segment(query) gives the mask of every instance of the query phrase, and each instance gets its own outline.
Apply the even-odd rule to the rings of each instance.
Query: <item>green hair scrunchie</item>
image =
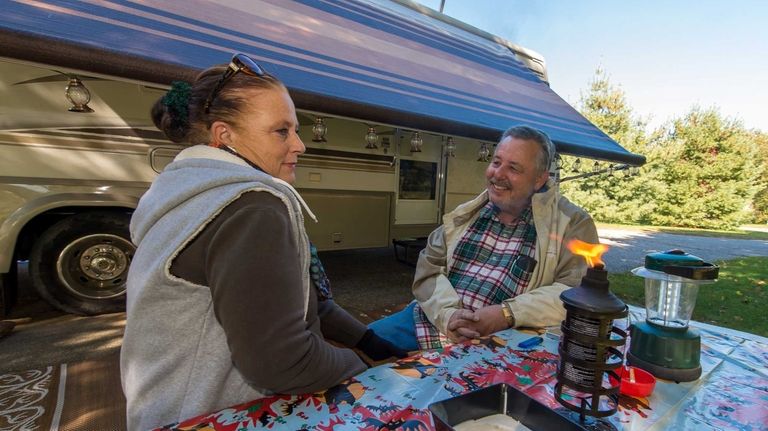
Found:
[[[191,86],[189,83],[182,81],[173,81],[170,89],[165,95],[162,100],[163,105],[167,107],[169,111],[177,122],[186,126],[189,121],[189,107],[188,109],[191,93]]]

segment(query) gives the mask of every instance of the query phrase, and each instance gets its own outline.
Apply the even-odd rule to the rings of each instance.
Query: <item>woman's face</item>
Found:
[[[236,151],[272,176],[283,180],[291,184],[295,181],[295,172],[298,156],[305,152],[305,147],[298,135],[298,122],[294,105],[287,91],[283,88],[274,88],[270,89],[256,89],[244,90],[248,102],[238,121],[237,126],[231,128],[230,144]]]

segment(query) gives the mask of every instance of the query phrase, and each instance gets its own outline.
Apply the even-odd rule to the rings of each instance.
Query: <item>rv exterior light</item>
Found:
[[[389,149],[391,145],[389,137],[383,137],[382,139],[381,146],[384,153],[385,154],[387,154]]]
[[[312,141],[317,142],[323,143],[327,142],[325,135],[327,131],[327,127],[324,121],[324,117],[316,117],[312,129],[313,136]]]
[[[487,143],[481,143],[480,150],[479,148],[478,157],[479,155],[478,161],[483,162],[489,162],[490,150],[488,147]]]
[[[423,139],[421,137],[419,132],[418,131],[414,131],[412,137],[410,141],[410,150],[412,153],[415,152],[422,152],[421,148],[423,143]]]
[[[581,169],[581,161],[578,157],[573,163],[572,167],[572,171],[575,173],[579,173]]]
[[[87,104],[90,102],[91,98],[90,92],[80,80],[75,76],[71,76],[65,92],[66,97],[72,105],[68,110],[71,112],[86,113],[95,112]]]
[[[366,146],[365,148],[370,149],[374,149],[378,148],[376,144],[378,143],[378,135],[376,132],[375,127],[369,127],[367,132],[365,136]]]
[[[455,157],[456,144],[455,143],[452,137],[447,137],[446,144],[446,154],[451,157]]]

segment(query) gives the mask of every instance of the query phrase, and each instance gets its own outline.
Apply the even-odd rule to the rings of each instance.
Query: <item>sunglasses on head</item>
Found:
[[[253,60],[246,55],[240,53],[234,55],[227,68],[207,98],[204,105],[204,111],[207,115],[210,110],[210,106],[226,83],[235,75],[239,72],[242,72],[249,75],[260,77],[265,75],[265,71]]]

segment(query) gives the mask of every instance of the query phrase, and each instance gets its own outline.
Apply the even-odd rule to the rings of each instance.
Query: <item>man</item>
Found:
[[[546,134],[530,127],[518,126],[505,131],[486,171],[487,189],[473,200],[463,204],[443,217],[443,224],[430,234],[427,247],[420,253],[412,289],[416,300],[401,312],[370,325],[378,335],[407,350],[438,348],[449,342],[457,342],[513,327],[540,327],[556,325],[566,316],[559,297],[562,291],[579,283],[586,270],[584,258],[572,254],[565,245],[573,237],[591,243],[599,243],[595,224],[587,213],[560,195],[555,182],[549,179],[548,171],[555,154],[554,146]]]

